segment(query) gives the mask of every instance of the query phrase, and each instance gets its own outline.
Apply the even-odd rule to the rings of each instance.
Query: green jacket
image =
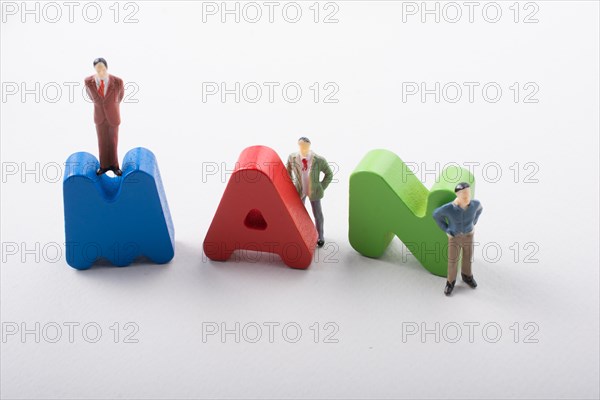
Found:
[[[324,197],[324,192],[333,179],[333,173],[326,159],[312,152],[312,162],[309,177],[309,183],[310,185],[308,198],[312,201],[319,200]],[[293,153],[288,157],[287,166],[287,171],[300,196],[303,197],[302,178],[302,171],[301,173],[302,163],[299,153]],[[320,180],[320,175],[322,171],[325,174],[323,180]]]

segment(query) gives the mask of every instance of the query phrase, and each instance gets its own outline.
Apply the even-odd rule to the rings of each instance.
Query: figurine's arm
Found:
[[[288,174],[290,178],[293,182],[292,164],[292,158],[293,157],[289,156],[287,161],[287,165],[286,166]]]
[[[440,229],[449,234],[448,230],[449,226],[447,222],[446,217],[443,211],[443,206],[436,209],[433,214],[433,217],[435,221],[440,228]]]
[[[324,174],[324,177],[321,183],[323,190],[324,190],[328,187],[331,182],[333,178],[333,173],[328,163],[323,157],[322,162],[324,165],[322,166]]]
[[[480,216],[482,212],[482,208],[481,204],[480,204],[475,214],[475,215],[474,219],[473,224],[476,225]]]
[[[84,81],[84,85],[86,89],[87,94],[89,98],[89,99],[93,101],[93,97],[92,90],[91,91],[90,86],[87,85],[86,81]]]
[[[124,96],[124,84],[122,80],[121,79],[119,91],[119,96],[118,101],[119,103],[123,100]]]

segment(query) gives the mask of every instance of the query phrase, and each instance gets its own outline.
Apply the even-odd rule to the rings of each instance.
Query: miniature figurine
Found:
[[[317,246],[321,247],[325,244],[323,230],[324,219],[321,204],[321,200],[324,196],[324,192],[333,179],[333,173],[326,159],[310,150],[311,142],[307,137],[300,137],[298,140],[299,151],[289,155],[287,163],[287,171],[294,184],[303,203],[304,203],[307,196],[310,201],[318,235]],[[325,177],[320,181],[320,175],[322,171]]]
[[[119,107],[124,95],[124,87],[122,79],[107,73],[107,61],[103,58],[97,58],[92,62],[97,74],[87,77],[84,81],[88,95],[94,104],[94,120],[97,132],[99,151],[100,166],[96,172],[97,175],[101,175],[111,170],[118,176],[122,176],[122,172],[119,166],[118,153],[117,149],[118,145],[118,133],[120,121],[120,111]]]
[[[466,181],[458,184],[455,188],[456,199],[452,202],[446,204],[436,209],[432,215],[438,225],[448,236],[448,265],[447,280],[444,292],[448,297],[452,292],[456,282],[458,260],[462,249],[461,277],[463,281],[472,288],[476,288],[477,284],[473,276],[471,269],[473,250],[473,245],[474,227],[477,223],[482,211],[482,207],[479,201],[471,198],[470,186]]]

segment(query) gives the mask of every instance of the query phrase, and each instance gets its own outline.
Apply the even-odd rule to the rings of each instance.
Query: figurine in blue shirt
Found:
[[[482,211],[481,203],[477,200],[471,199],[470,184],[463,182],[458,184],[455,188],[456,199],[452,202],[446,204],[436,209],[432,215],[438,225],[448,236],[448,267],[447,280],[444,292],[448,297],[452,292],[456,282],[458,260],[462,250],[461,276],[464,282],[472,288],[476,288],[477,284],[473,277],[471,269],[473,250],[473,245],[474,225],[477,223]]]

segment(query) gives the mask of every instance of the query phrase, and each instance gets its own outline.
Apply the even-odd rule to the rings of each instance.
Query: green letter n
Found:
[[[442,170],[431,190],[427,189],[420,180],[398,156],[387,150],[371,150],[360,162],[350,177],[349,194],[349,240],[352,247],[364,256],[375,258],[381,257],[395,235],[398,237],[418,261],[430,272],[439,276],[447,276],[448,246],[448,237],[437,225],[432,216],[434,209],[455,199],[454,188],[459,182],[469,182],[473,195],[475,190],[475,179],[469,171],[456,165],[448,166]]]

